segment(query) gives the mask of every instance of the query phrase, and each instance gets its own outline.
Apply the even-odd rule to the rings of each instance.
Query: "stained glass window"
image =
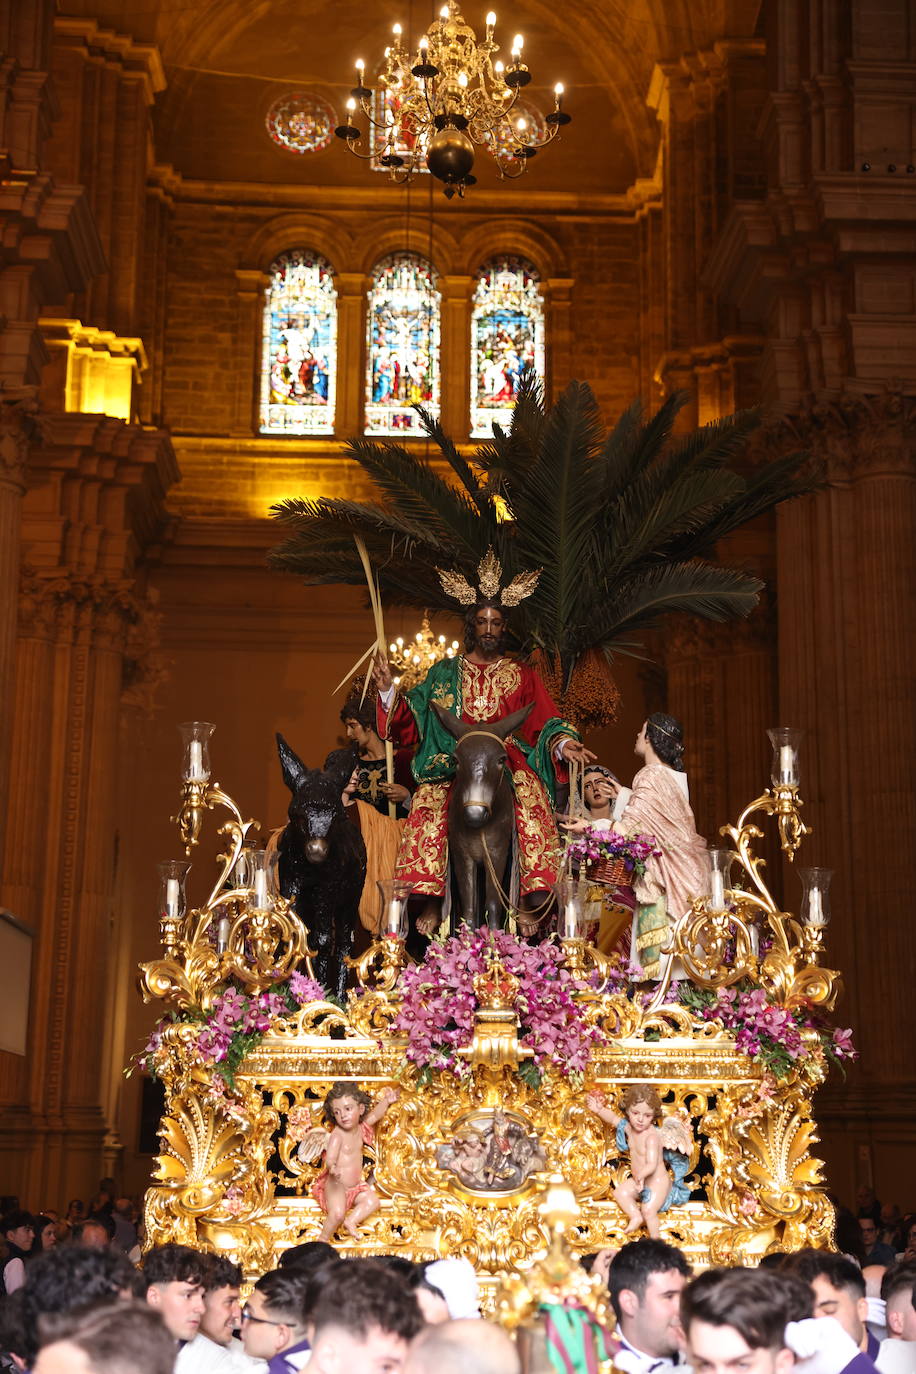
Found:
[[[500,256],[489,261],[480,270],[472,302],[471,335],[471,437],[491,437],[494,420],[505,428],[509,424],[523,366],[530,363],[541,376],[544,372],[545,338],[543,304],[538,273],[530,263],[518,257]]]
[[[295,91],[284,94],[273,103],[266,117],[266,126],[269,136],[278,146],[296,154],[305,154],[322,150],[332,142],[333,129],[337,121],[334,111],[328,102],[302,91]]]
[[[260,432],[265,433],[305,434],[333,432],[336,372],[337,308],[332,268],[325,259],[310,251],[296,249],[280,255],[271,266],[264,307],[261,370]]]
[[[510,158],[513,163],[517,161],[511,154],[521,141],[531,146],[536,148],[546,140],[547,127],[544,117],[537,108],[523,101],[517,101],[510,112],[501,120],[495,131],[495,141],[497,150],[502,156]]]
[[[440,294],[436,287],[436,275],[429,262],[418,255],[405,252],[390,255],[378,263],[374,271],[368,306],[368,361],[366,385],[366,434],[405,436],[422,433],[419,417],[410,407],[418,402],[438,417],[440,401]]]

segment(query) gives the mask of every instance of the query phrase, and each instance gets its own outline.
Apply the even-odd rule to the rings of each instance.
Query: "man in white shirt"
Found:
[[[142,1273],[147,1285],[146,1302],[158,1312],[172,1337],[180,1347],[194,1340],[198,1332],[204,1308],[203,1277],[203,1255],[190,1247],[170,1243],[152,1248],[145,1256]]]
[[[680,1363],[683,1338],[680,1320],[680,1298],[692,1270],[680,1249],[659,1240],[647,1239],[628,1243],[614,1256],[609,1268],[608,1285],[618,1324],[617,1334],[623,1348],[615,1363],[629,1374],[649,1374],[670,1369]]]
[[[885,1303],[888,1337],[882,1343],[875,1363],[881,1374],[916,1374],[916,1264],[903,1262],[889,1268],[882,1279],[881,1296]]]
[[[208,1374],[219,1369],[224,1374],[239,1374],[244,1370],[251,1371],[258,1366],[249,1360],[234,1332],[241,1326],[240,1288],[242,1277],[240,1268],[220,1255],[202,1255],[202,1285],[204,1306],[197,1335],[180,1350],[176,1365],[176,1374]]]

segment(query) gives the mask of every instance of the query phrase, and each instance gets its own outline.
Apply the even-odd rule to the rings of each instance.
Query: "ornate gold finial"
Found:
[[[502,566],[491,546],[478,564],[478,589],[474,589],[462,573],[435,568],[446,594],[466,606],[474,605],[479,599],[490,600],[498,599],[503,606],[514,607],[536,590],[542,569],[535,569],[516,575],[500,593]]]

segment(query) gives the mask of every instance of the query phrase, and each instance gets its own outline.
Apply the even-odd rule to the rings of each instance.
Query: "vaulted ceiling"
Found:
[[[104,26],[159,46],[169,82],[156,111],[156,158],[195,180],[315,185],[365,185],[369,173],[336,140],[323,151],[301,157],[273,145],[265,131],[265,116],[272,103],[287,90],[306,90],[329,102],[341,118],[356,56],[365,58],[368,73],[383,51],[395,20],[416,38],[439,11],[435,0],[235,0],[63,0],[62,11],[95,18]],[[465,4],[465,19],[481,31],[485,9],[496,4],[498,40],[507,45],[515,31],[525,33],[527,61],[534,78],[525,95],[543,110],[550,109],[553,83],[562,81],[568,91],[566,107],[574,118],[559,144],[534,161],[525,181],[545,191],[622,192],[638,177],[650,176],[655,166],[658,132],[645,100],[654,64],[708,48],[721,37],[745,37],[754,31],[760,0],[583,0],[579,3],[522,0],[501,12],[496,0]],[[495,172],[488,167],[483,178],[495,182]]]

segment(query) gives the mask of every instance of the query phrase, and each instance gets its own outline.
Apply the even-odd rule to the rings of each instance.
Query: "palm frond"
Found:
[[[481,556],[486,547],[488,515],[478,509],[465,492],[452,486],[436,473],[424,459],[415,457],[396,444],[377,444],[362,438],[348,441],[347,452],[374,480],[396,513],[415,525],[428,525],[432,534],[439,540],[451,540],[459,555],[473,561]]]
[[[454,443],[445,433],[439,420],[423,407],[418,405],[416,409],[426,432],[435,442],[478,510],[483,513],[489,502],[489,495],[479,481],[470,464],[460,453]]]
[[[621,581],[602,611],[597,610],[590,622],[580,622],[572,628],[571,645],[581,652],[590,647],[600,647],[612,652],[616,643],[628,636],[655,627],[663,616],[676,612],[718,621],[749,615],[756,605],[764,584],[757,578],[740,570],[725,568],[694,560],[689,562],[668,563]]]
[[[608,436],[598,456],[602,472],[602,489],[605,502],[612,502],[629,488],[630,484],[660,456],[670,438],[677,415],[689,398],[686,392],[676,392],[667,397],[654,416],[644,423],[642,403],[637,399],[622,413],[615,427]]]
[[[586,554],[600,502],[599,473],[593,457],[603,438],[600,410],[590,386],[575,381],[568,386],[547,417],[535,463],[530,467],[524,486],[510,491],[509,498],[515,518],[515,557],[520,566],[543,566],[539,587],[529,606],[529,617],[537,620],[544,643],[556,642],[574,612]]]

